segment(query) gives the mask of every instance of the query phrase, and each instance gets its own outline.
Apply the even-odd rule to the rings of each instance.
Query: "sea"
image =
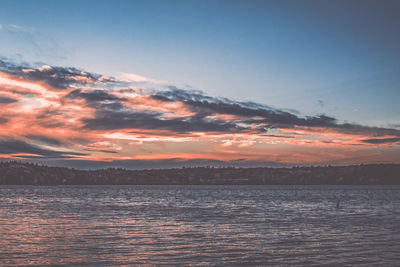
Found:
[[[400,266],[400,186],[214,186],[105,186],[0,186],[0,266],[157,266],[161,265],[180,266],[316,266]]]

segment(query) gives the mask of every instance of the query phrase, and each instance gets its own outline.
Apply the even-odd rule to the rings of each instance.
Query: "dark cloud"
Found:
[[[0,70],[10,74],[19,76],[32,81],[38,81],[43,82],[54,88],[59,89],[64,89],[68,88],[71,84],[80,84],[95,83],[100,81],[109,83],[114,81],[113,79],[107,78],[101,75],[85,72],[81,70],[71,67],[61,67],[49,66],[38,68],[34,68],[26,64],[25,66],[21,66],[8,62],[4,61],[0,59]]]
[[[46,109],[39,112],[37,116],[38,119],[43,119],[56,116],[62,116],[63,114],[63,112],[57,109],[53,109],[55,108],[51,109]]]
[[[103,90],[95,90],[83,92],[80,90],[74,90],[66,96],[66,99],[84,99],[89,106],[96,109],[95,118],[89,118],[83,119],[86,129],[99,130],[130,129],[139,129],[168,130],[180,133],[201,131],[204,132],[240,132],[246,130],[232,122],[205,118],[207,114],[202,114],[198,113],[194,116],[175,118],[165,118],[162,113],[156,112],[135,110],[124,106],[123,102],[128,101],[128,99],[118,97],[110,93]]]
[[[22,153],[39,155],[38,157],[45,158],[70,158],[74,156],[82,155],[86,155],[86,154],[74,152],[65,152],[46,149],[40,147],[20,140],[8,139],[10,140],[0,140],[0,154],[18,154]],[[34,156],[32,157],[36,157],[38,156]],[[30,157],[32,156],[27,156]]]
[[[323,114],[314,116],[301,117],[285,110],[281,110],[253,102],[242,102],[234,101],[224,98],[216,98],[204,95],[199,91],[188,91],[179,89],[171,86],[170,90],[157,92],[149,97],[164,102],[181,102],[196,115],[185,117],[165,118],[162,113],[141,111],[125,107],[123,103],[129,99],[118,97],[109,92],[102,90],[85,91],[77,90],[72,91],[66,98],[71,99],[84,99],[89,106],[96,109],[96,114],[94,118],[87,118],[83,120],[85,128],[97,130],[132,129],[155,129],[169,130],[177,133],[194,132],[213,132],[234,133],[250,131],[250,126],[254,132],[265,133],[274,128],[293,128],[297,126],[313,128],[326,128],[349,134],[362,134],[372,136],[394,135],[400,137],[400,130],[387,128],[371,127],[347,123],[339,124],[335,118]],[[208,117],[221,114],[237,116],[238,120],[221,120]]]
[[[66,124],[62,122],[56,121],[47,120],[45,121],[40,121],[37,123],[43,127],[48,128],[61,128],[65,126],[66,126]]]
[[[0,117],[0,124],[4,124],[8,122],[10,120],[4,117]]]
[[[301,117],[287,111],[275,109],[268,106],[252,102],[242,102],[234,101],[224,98],[216,98],[205,96],[200,92],[187,91],[179,89],[175,87],[170,87],[170,90],[155,93],[151,97],[157,100],[167,102],[177,101],[182,103],[193,112],[203,116],[221,114],[233,115],[239,117],[241,123],[250,124],[266,124],[268,127],[260,127],[257,129],[266,131],[270,128],[292,128],[296,126],[315,128],[325,128],[332,129],[339,132],[350,134],[364,134],[372,136],[378,136],[389,135],[400,136],[400,130],[387,128],[373,127],[364,126],[356,124],[347,123],[339,124],[335,118],[323,114],[314,116],[309,116]]]
[[[85,92],[81,92],[80,88],[69,93],[66,97],[66,98],[73,99],[81,98],[86,100],[86,101],[90,103],[90,102],[111,101],[127,101],[127,99],[118,97],[109,93],[104,90],[94,90]]]
[[[103,112],[108,111],[113,111],[120,110],[124,108],[122,102],[128,100],[125,98],[121,98],[110,93],[104,90],[95,90],[83,92],[78,89],[69,93],[64,99],[83,99],[86,101],[87,105],[93,108],[103,111]]]
[[[12,98],[0,96],[0,104],[8,104],[17,102],[18,100]]]
[[[181,133],[188,132],[240,132],[245,130],[245,128],[239,126],[234,123],[217,120],[208,120],[200,116],[198,117],[194,116],[190,117],[167,119],[163,118],[161,113],[152,113],[128,111],[106,111],[102,110],[97,112],[95,118],[89,118],[82,120],[85,124],[85,128],[96,130],[132,129],[149,129],[168,130]]]
[[[388,128],[374,127],[364,126],[356,124],[346,123],[342,124],[337,124],[332,126],[332,128],[334,128],[343,133],[352,134],[368,135],[369,136],[378,137],[387,135],[398,136],[400,137],[400,130]]]
[[[65,123],[62,119],[58,119],[64,117],[64,113],[61,111],[57,109],[51,108],[47,108],[49,109],[41,110],[36,116],[37,120],[36,121],[37,124],[43,127],[48,128],[59,128],[64,127],[67,125]]]
[[[177,101],[181,102],[185,105],[192,111],[200,114],[207,115],[224,114],[247,118],[259,117],[261,119],[251,120],[246,120],[247,123],[267,123],[270,128],[279,128],[277,127],[291,128],[296,125],[298,126],[325,127],[335,124],[336,119],[323,115],[301,118],[289,112],[275,109],[268,106],[252,102],[238,102],[223,98],[214,98],[200,94],[173,88],[172,90],[168,91],[159,92],[151,96],[154,99],[167,102],[172,101]]]
[[[396,143],[400,142],[400,138],[383,138],[379,139],[377,138],[373,138],[371,139],[367,139],[361,140],[362,142],[372,144],[385,144]]]
[[[387,126],[395,128],[400,128],[400,124],[390,124]]]

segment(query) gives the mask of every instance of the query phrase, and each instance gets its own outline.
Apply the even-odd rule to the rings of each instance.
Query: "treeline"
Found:
[[[9,162],[0,162],[0,184],[5,185],[264,185],[321,185],[325,184],[340,185],[400,185],[400,164],[385,164],[341,166],[307,167],[275,168],[236,168],[232,167],[220,168],[205,167],[187,168],[140,170],[130,170],[115,168],[92,170],[81,170],[59,167],[51,167],[28,163],[8,161]]]

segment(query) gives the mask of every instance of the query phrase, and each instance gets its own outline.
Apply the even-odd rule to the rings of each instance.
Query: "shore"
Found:
[[[202,167],[166,169],[137,170],[117,169],[113,168],[93,170],[82,170],[60,167],[52,167],[20,162],[0,162],[0,184],[5,185],[108,185],[197,185],[254,185],[323,185],[327,184],[338,185],[400,185],[400,164],[387,164],[340,166],[306,167],[276,168],[238,168],[232,167],[224,168]]]

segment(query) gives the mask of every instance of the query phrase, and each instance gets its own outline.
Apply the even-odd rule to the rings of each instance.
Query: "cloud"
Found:
[[[372,136],[386,136],[384,135],[400,136],[400,130],[390,128],[378,127],[372,127],[355,124],[347,123],[343,123],[345,124],[338,124],[333,126],[332,128],[336,129],[341,132],[351,134],[356,134]]]
[[[19,100],[11,98],[7,97],[0,96],[0,104],[8,104],[17,102]]]
[[[222,98],[223,99],[206,96],[198,92],[193,92],[175,88],[172,88],[168,91],[159,92],[151,96],[155,99],[168,102],[174,101],[172,102],[180,101],[192,111],[198,114],[208,115],[221,114],[226,114],[249,118],[259,117],[258,119],[254,119],[254,121],[259,123],[263,122],[268,123],[270,128],[279,127],[293,127],[293,125],[309,126],[319,126],[331,124],[336,119],[323,115],[316,117],[311,117],[301,118],[289,112],[270,108],[267,106],[251,102],[240,102]]]
[[[27,143],[23,141],[19,140],[9,139],[11,140],[0,140],[0,154],[35,154],[33,155],[23,155],[27,158],[37,157],[44,158],[70,158],[74,156],[86,155],[82,153],[70,152],[65,152],[46,149],[40,147],[32,144]]]
[[[0,70],[8,74],[24,78],[31,81],[37,81],[42,82],[50,86],[55,89],[65,89],[72,85],[80,85],[102,83],[112,83],[113,81],[111,78],[96,74],[85,72],[81,70],[71,67],[67,68],[63,67],[54,67],[46,65],[42,65],[41,67],[37,68],[28,65],[22,66],[0,60]]]
[[[35,30],[34,29],[29,27],[25,27],[18,25],[12,24],[8,24],[6,27],[7,30],[11,32],[17,33],[21,33],[34,34]]]
[[[333,162],[361,156],[356,152],[362,149],[372,149],[369,153],[370,158],[382,158],[381,154],[372,150],[376,148],[388,149],[387,144],[399,144],[400,129],[367,126],[354,123],[341,123],[331,116],[323,114],[304,116],[297,112],[287,109],[281,109],[254,102],[247,102],[209,96],[198,90],[186,90],[166,84],[162,86],[159,84],[147,89],[138,84],[140,80],[149,84],[152,80],[142,77],[130,82],[119,78],[110,77],[71,67],[50,66],[45,64],[35,65],[13,63],[0,58],[0,157],[22,158],[71,159],[89,162],[96,161],[115,163],[122,160],[133,161],[145,165],[142,161],[174,159],[181,160],[208,160],[219,159],[232,162],[239,159],[255,162],[315,162],[323,160]]]
[[[118,74],[117,72],[117,77],[123,81],[127,82],[142,83],[165,84],[169,83],[166,81],[156,80],[146,77],[136,74],[119,72]]]
[[[136,129],[167,130],[178,133],[195,132],[229,132],[231,133],[244,131],[246,129],[239,126],[234,123],[221,121],[222,120],[212,120],[208,121],[200,117],[194,116],[190,117],[167,119],[163,119],[161,113],[149,112],[119,111],[104,110],[96,112],[96,118],[91,118],[83,119],[86,128],[96,130]]]
[[[46,145],[55,146],[59,146],[63,145],[63,142],[55,138],[47,137],[48,136],[34,135],[26,135],[25,137],[33,141],[36,141],[42,143]]]
[[[14,44],[9,52],[13,51],[19,55],[23,53],[26,55],[33,54],[37,57],[43,58],[48,57],[54,59],[54,58],[63,59],[65,58],[66,50],[61,47],[56,41],[56,40],[36,29],[35,28],[12,24],[8,24],[0,26],[0,30],[5,39],[6,43],[7,41],[11,44]]]
[[[400,137],[395,137],[397,138],[376,138],[361,140],[362,142],[372,144],[384,144],[399,143],[400,141]]]
[[[0,117],[0,125],[3,124],[7,123],[7,122],[10,120],[4,117]]]
[[[100,90],[84,91],[78,89],[71,92],[66,95],[66,98],[71,99],[84,99],[88,104],[93,106],[96,103],[100,102],[117,103],[120,101],[125,101],[129,100],[126,98],[122,98],[114,95],[104,90]]]
[[[315,128],[329,128],[343,133],[354,134],[381,135],[391,135],[400,136],[400,130],[387,128],[373,127],[369,127],[356,124],[345,123],[339,124],[335,118],[325,115],[299,117],[299,116],[283,110],[274,109],[268,106],[251,102],[240,102],[227,99],[214,98],[206,96],[199,92],[186,91],[172,86],[168,91],[157,92],[151,96],[154,99],[165,102],[181,102],[192,111],[198,114],[207,115],[223,114],[234,115],[243,118],[241,122],[247,123],[265,123],[265,129],[272,128],[293,128],[297,126]]]

